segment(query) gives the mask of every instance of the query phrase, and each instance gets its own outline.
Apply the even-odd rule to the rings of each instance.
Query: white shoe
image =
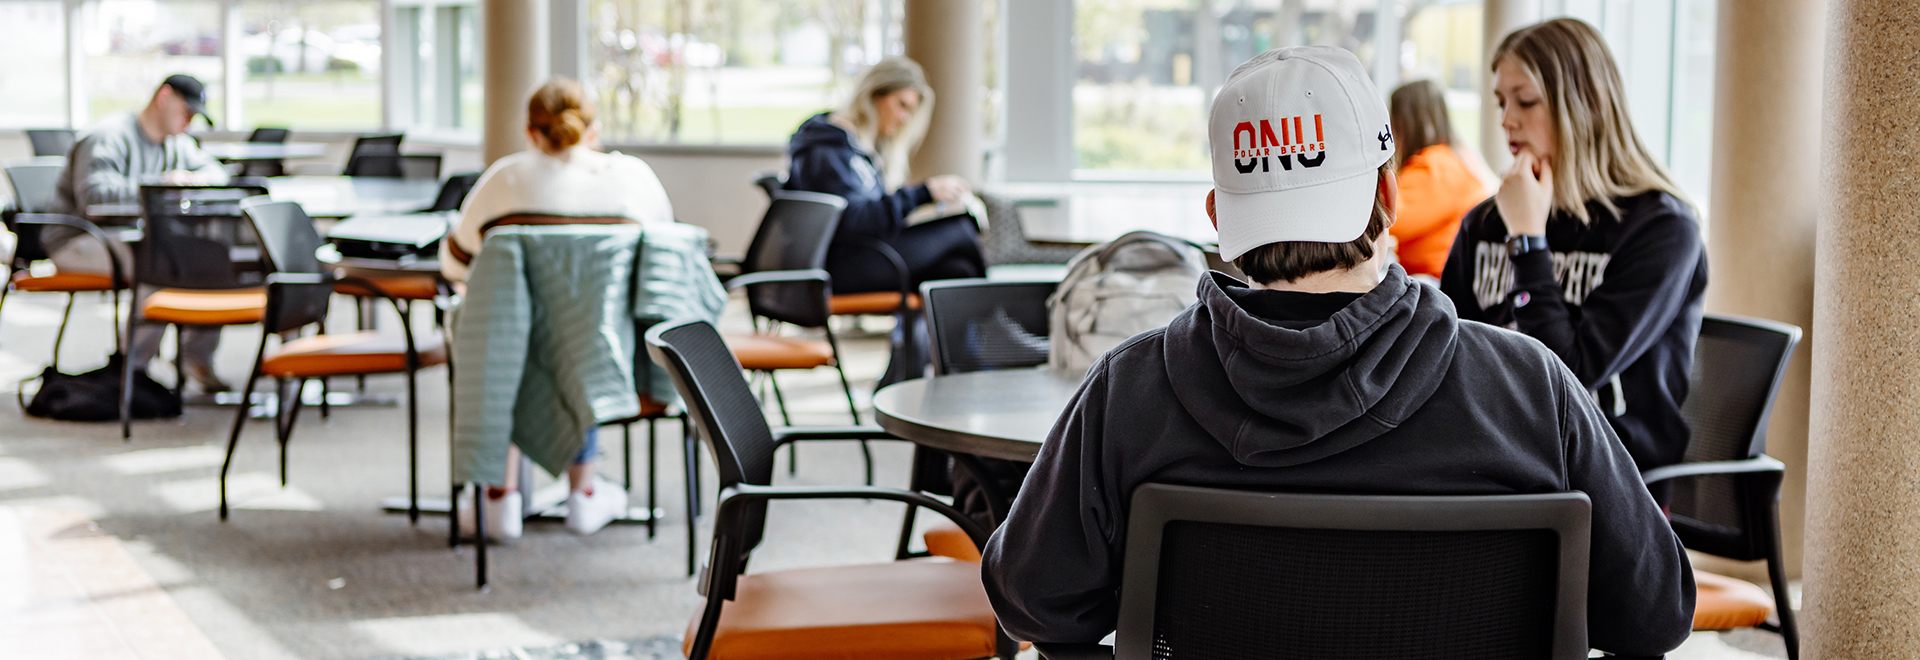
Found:
[[[628,506],[628,495],[623,489],[596,477],[593,481],[591,497],[579,490],[571,491],[567,499],[568,509],[566,524],[568,529],[578,534],[587,535],[598,531],[610,522],[626,513]]]
[[[520,538],[523,528],[522,501],[518,493],[509,492],[506,496],[497,499],[489,497],[485,505],[486,533],[488,539],[494,541],[505,541]],[[471,502],[471,492],[465,492],[457,499],[458,517],[461,528],[470,532],[475,528]]]

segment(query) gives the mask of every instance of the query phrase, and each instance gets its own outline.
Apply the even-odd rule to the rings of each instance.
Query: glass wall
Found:
[[[1404,16],[1403,42],[1400,52],[1401,82],[1429,79],[1439,83],[1444,89],[1452,127],[1458,147],[1477,152],[1480,144],[1480,91],[1488,80],[1487,68],[1483,61],[1483,15],[1480,2],[1424,3],[1411,8]]]
[[[325,2],[294,0],[248,0],[241,4],[242,33],[237,53],[244,58],[246,79],[242,86],[244,123],[253,126],[294,127],[305,129],[362,129],[381,126],[381,4],[376,0],[336,0]]]
[[[591,0],[586,31],[588,57],[585,80],[598,104],[606,141],[780,145],[806,117],[828,109],[863,68],[884,56],[898,54],[902,0]]]
[[[86,6],[82,31],[89,117],[96,120],[114,113],[135,111],[143,107],[167,75],[182,73],[197,77],[206,85],[209,111],[219,120],[225,91],[222,76],[220,3],[204,0],[99,0]]]
[[[6,26],[6,38],[0,40],[0,79],[0,99],[7,99],[0,107],[0,127],[57,127],[67,125],[63,10],[62,3],[56,0],[0,2],[0,26]]]
[[[1369,69],[1375,56],[1376,0],[1075,0],[1073,113],[1075,162],[1081,170],[1204,170],[1208,164],[1205,119],[1211,97],[1238,64],[1267,49],[1290,45],[1334,45],[1353,51]]]

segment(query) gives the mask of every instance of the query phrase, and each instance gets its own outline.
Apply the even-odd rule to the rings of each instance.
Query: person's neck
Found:
[[[169,136],[161,126],[158,114],[151,104],[136,114],[136,122],[144,136],[150,141],[156,143],[161,143]]]
[[[1382,270],[1374,258],[1350,268],[1339,270],[1315,272],[1290,282],[1279,280],[1271,282],[1250,282],[1249,286],[1254,289],[1288,291],[1307,293],[1334,293],[1338,292],[1367,293],[1383,281]]]

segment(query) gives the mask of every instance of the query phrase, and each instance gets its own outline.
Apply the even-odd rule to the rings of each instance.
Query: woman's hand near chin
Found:
[[[1535,157],[1530,151],[1522,150],[1505,176],[1495,196],[1496,206],[1510,235],[1544,236],[1553,198],[1553,178],[1551,165],[1548,161]]]
[[[971,192],[970,186],[965,179],[954,175],[940,175],[929,178],[925,183],[933,199],[938,202],[949,202],[958,201]]]

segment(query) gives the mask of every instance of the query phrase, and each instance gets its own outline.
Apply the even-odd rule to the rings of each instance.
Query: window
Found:
[[[395,105],[397,121],[405,125],[472,132],[480,130],[484,100],[479,65],[478,6],[471,4],[396,6],[392,47],[404,54],[400,61],[401,69],[391,73],[399,83],[388,88],[400,92],[400,98],[388,99]]]
[[[1352,50],[1369,68],[1374,57],[1375,1],[1369,0],[1078,0],[1074,1],[1074,82],[1072,94],[1075,162],[1080,170],[1205,170],[1210,162],[1206,147],[1206,118],[1212,96],[1238,64],[1270,48],[1303,44],[1337,45]]]
[[[0,2],[0,25],[8,26],[6,38],[0,41],[0,73],[0,97],[7,100],[0,108],[0,126],[25,127],[63,126],[67,125],[63,6],[58,0]]]
[[[807,116],[829,109],[863,68],[887,55],[899,54],[901,0],[809,0],[801,3],[769,0],[591,0],[586,29],[587,65],[583,80],[595,98],[607,141],[725,144],[782,144]]]
[[[242,27],[238,55],[244,59],[245,82],[242,86],[244,122],[249,125],[314,129],[363,129],[381,126],[380,84],[381,54],[379,1],[341,0],[322,2],[295,0],[249,0],[240,4]]]
[[[115,113],[135,111],[145,106],[154,91],[168,75],[183,73],[196,77],[206,85],[208,110],[219,118],[224,96],[220,37],[221,33],[220,4],[203,0],[100,0],[88,4],[84,13],[83,47],[87,60],[84,68],[90,119],[96,120]]]
[[[1403,82],[1430,78],[1443,87],[1456,142],[1478,152],[1480,148],[1481,89],[1489,80],[1484,62],[1483,17],[1481,3],[1471,2],[1423,3],[1411,8],[1404,19],[1406,27],[1400,53]]]

